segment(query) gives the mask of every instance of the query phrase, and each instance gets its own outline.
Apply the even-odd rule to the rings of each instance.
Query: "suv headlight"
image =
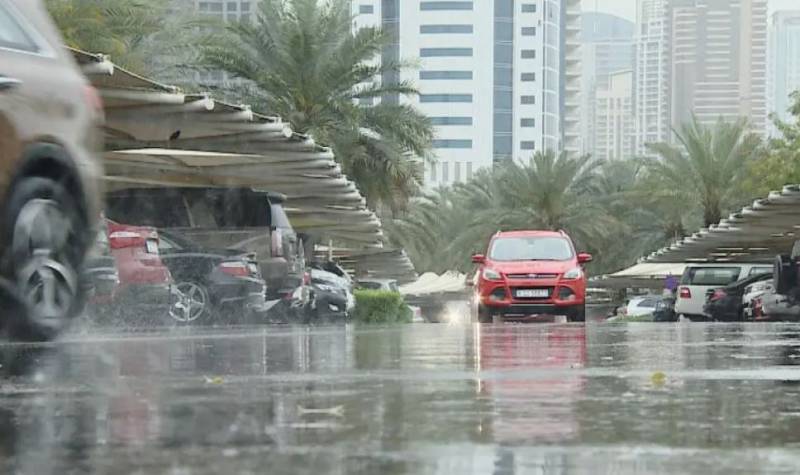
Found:
[[[572,269],[571,269],[564,273],[563,278],[567,280],[575,280],[581,278],[583,275],[583,271],[581,267],[576,267]]]
[[[502,280],[500,273],[490,268],[484,268],[483,272],[483,276],[485,280],[495,281]]]

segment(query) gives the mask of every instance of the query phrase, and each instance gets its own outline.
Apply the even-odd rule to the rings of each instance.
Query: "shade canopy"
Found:
[[[800,228],[800,185],[788,185],[779,191],[773,191],[765,198],[757,200],[709,228],[704,228],[693,234],[647,256],[644,261],[652,263],[713,261],[722,262],[771,262],[777,254],[788,254],[798,238],[797,233]]]
[[[343,173],[330,148],[318,144],[309,136],[296,133],[279,117],[253,112],[249,106],[216,100],[208,94],[188,94],[175,87],[160,83],[115,66],[106,56],[73,50],[74,57],[102,97],[106,118],[105,131],[106,149],[104,162],[108,189],[175,186],[188,187],[248,187],[287,194],[286,211],[298,231],[368,249],[384,247],[380,220],[366,205],[365,200],[354,183]]]

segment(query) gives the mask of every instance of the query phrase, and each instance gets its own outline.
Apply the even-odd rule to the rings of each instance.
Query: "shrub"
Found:
[[[355,292],[356,304],[354,315],[356,321],[367,323],[383,323],[406,322],[406,317],[405,305],[402,295],[396,292],[392,292],[379,290],[359,290]]]

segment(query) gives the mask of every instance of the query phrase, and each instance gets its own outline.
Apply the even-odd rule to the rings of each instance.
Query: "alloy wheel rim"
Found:
[[[180,296],[177,303],[173,305],[170,311],[170,315],[179,322],[184,323],[189,323],[194,321],[201,317],[205,311],[207,303],[207,297],[204,290],[196,284],[188,282],[181,283],[176,286]]]
[[[31,318],[41,325],[57,328],[63,325],[63,321],[73,306],[78,294],[78,274],[68,263],[67,253],[74,230],[72,224],[56,201],[45,199],[35,199],[26,203],[21,210],[14,225],[11,252],[19,288],[29,307]]]

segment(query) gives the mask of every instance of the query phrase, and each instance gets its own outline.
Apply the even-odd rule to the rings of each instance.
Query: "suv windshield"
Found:
[[[570,260],[573,256],[573,251],[571,245],[566,239],[558,237],[509,237],[495,239],[492,244],[489,255],[490,259],[497,261],[551,260],[558,261]]]

